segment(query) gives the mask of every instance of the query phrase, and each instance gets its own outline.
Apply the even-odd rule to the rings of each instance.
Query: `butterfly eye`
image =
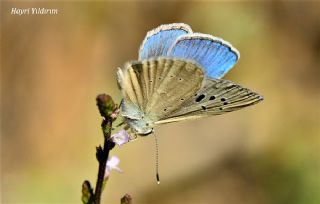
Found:
[[[209,100],[215,100],[216,97],[214,96],[210,96]]]
[[[227,100],[225,98],[221,98],[222,103],[223,102]]]
[[[227,105],[228,103],[229,102],[224,102],[223,105]]]

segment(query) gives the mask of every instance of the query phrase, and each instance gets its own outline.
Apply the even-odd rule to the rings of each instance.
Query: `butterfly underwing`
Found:
[[[199,118],[212,115],[216,115],[237,110],[244,107],[252,105],[262,100],[262,97],[256,93],[226,80],[209,78],[205,77],[203,70],[197,63],[190,61],[178,59],[161,57],[159,58],[150,59],[128,63],[123,68],[118,70],[118,82],[122,92],[123,97],[122,110],[122,115],[133,132],[139,135],[149,135],[153,130],[154,126],[158,124]]]

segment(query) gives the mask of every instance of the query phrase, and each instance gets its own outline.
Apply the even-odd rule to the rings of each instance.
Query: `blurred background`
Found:
[[[132,196],[135,204],[166,203],[273,204],[320,204],[320,198],[320,51],[320,5],[319,1],[301,2],[278,1],[266,2],[193,2],[153,2],[149,1],[95,2],[2,2],[1,13],[1,163],[1,203],[81,203],[81,184],[85,178],[95,184],[98,166],[95,156],[95,147],[103,142],[100,126],[101,119],[95,104],[95,96],[100,93],[108,93],[120,102],[120,94],[116,84],[116,69],[127,61],[137,59],[139,46],[148,30],[165,23],[182,22],[189,24],[194,31],[215,35],[232,43],[241,53],[241,59],[225,78],[261,93],[266,98],[262,103],[237,112],[204,119],[159,126],[156,130],[159,139],[161,184],[157,185],[155,179],[155,146],[153,137],[141,138],[120,148],[116,148],[110,153],[121,158],[120,167],[125,173],[112,172],[103,195],[103,203],[119,203],[120,198],[127,192]],[[12,7],[20,8],[39,7],[59,9],[59,15],[27,15],[19,16],[10,14]]]

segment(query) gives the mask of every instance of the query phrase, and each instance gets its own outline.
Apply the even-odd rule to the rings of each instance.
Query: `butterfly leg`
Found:
[[[124,119],[123,121],[116,125],[116,127],[119,127],[125,124],[125,123]]]
[[[134,141],[139,137],[137,135],[133,133],[134,134],[130,134],[130,141]]]
[[[138,137],[136,133],[132,132],[132,131],[129,126],[130,125],[126,125],[124,128],[125,132],[126,130],[127,132],[128,133],[130,137],[129,136],[129,141],[133,141],[137,139]]]
[[[121,99],[121,100],[118,107],[120,109],[123,103],[124,99]]]

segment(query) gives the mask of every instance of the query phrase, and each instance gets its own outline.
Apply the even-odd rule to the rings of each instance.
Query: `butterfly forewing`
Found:
[[[204,87],[193,95],[191,98],[183,103],[180,108],[171,114],[156,123],[164,123],[198,118],[213,115],[217,115],[233,111],[255,104],[259,102],[263,99],[260,95],[246,88],[244,88],[229,81],[220,79],[206,79]]]
[[[126,65],[124,69],[118,71],[118,82],[124,97],[124,107],[130,107],[123,110],[124,111],[123,115],[128,118],[143,119],[138,117],[144,117],[151,118],[155,122],[180,108],[182,104],[201,88],[204,80],[204,74],[201,68],[196,64],[184,60],[164,58],[158,58],[156,59],[152,59],[130,63]],[[138,111],[140,116],[136,116]],[[136,109],[138,110],[132,110],[132,108]],[[134,116],[130,117],[132,113]]]
[[[159,119],[164,117],[174,111],[178,109],[184,102],[184,101],[193,96],[194,93],[201,89],[204,77],[203,70],[193,63],[181,60],[167,60],[163,62],[159,62],[159,64],[163,63],[163,65],[157,68],[162,67],[157,72],[155,88],[152,96],[149,100],[145,111],[148,114],[156,114]]]

